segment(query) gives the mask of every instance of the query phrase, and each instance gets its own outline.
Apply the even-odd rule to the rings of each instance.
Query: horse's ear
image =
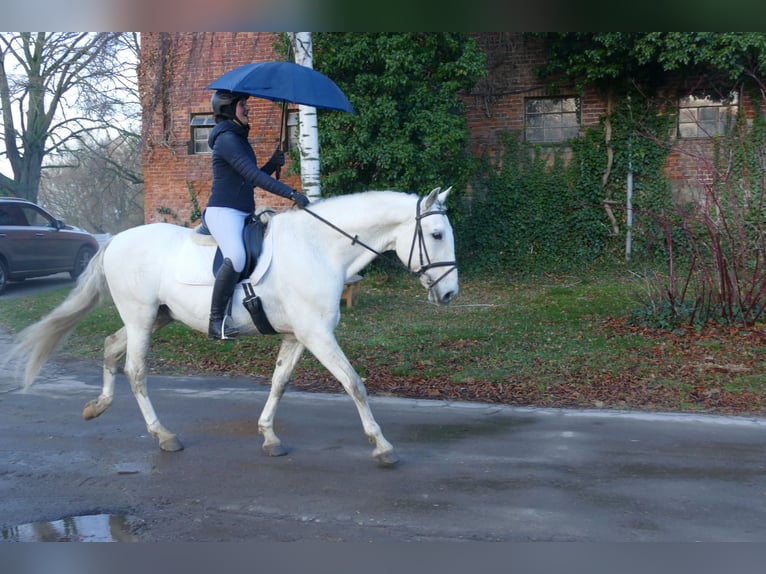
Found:
[[[449,194],[452,189],[452,185],[450,187],[438,194],[438,201],[444,205],[446,205],[447,198]],[[436,188],[439,189],[441,188]]]
[[[424,200],[422,210],[424,212],[429,210],[439,197],[439,193],[442,187],[437,187],[432,190]]]

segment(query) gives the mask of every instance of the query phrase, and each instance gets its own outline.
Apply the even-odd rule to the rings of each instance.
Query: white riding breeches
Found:
[[[205,211],[205,222],[210,232],[218,244],[224,258],[229,258],[235,271],[242,271],[246,261],[246,255],[243,240],[243,231],[246,219],[249,214],[235,209],[223,207],[208,207]]]

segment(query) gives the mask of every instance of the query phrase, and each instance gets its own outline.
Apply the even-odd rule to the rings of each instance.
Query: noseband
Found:
[[[424,197],[419,197],[417,202],[416,213],[416,226],[413,238],[407,266],[409,272],[415,274],[418,278],[425,274],[428,270],[438,267],[448,267],[448,269],[435,281],[428,277],[428,287],[429,291],[435,287],[441,280],[454,270],[457,269],[457,261],[452,261],[432,262],[428,253],[422,226],[422,220],[431,215],[447,215],[446,209],[440,209],[421,213],[421,203]],[[420,267],[416,272],[412,267],[412,262],[416,244],[418,247]]]

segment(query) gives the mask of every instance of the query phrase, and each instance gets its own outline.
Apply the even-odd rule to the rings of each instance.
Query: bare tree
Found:
[[[74,157],[71,152],[81,150],[88,141],[88,135],[98,131],[123,135],[138,130],[131,118],[139,113],[135,76],[138,43],[137,35],[120,33],[0,33],[0,103],[3,127],[1,137],[0,160],[6,160],[12,172],[11,176],[0,173],[0,194],[16,196],[36,201],[43,167],[63,165]]]
[[[90,141],[85,148],[77,152],[72,159],[78,167],[61,167],[45,170],[42,178],[39,196],[39,203],[69,223],[96,233],[116,233],[144,222],[143,203],[143,189],[140,138],[120,135],[112,139]]]

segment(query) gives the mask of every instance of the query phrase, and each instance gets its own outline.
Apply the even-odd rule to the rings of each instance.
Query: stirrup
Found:
[[[219,321],[214,320],[209,322],[208,334],[208,338],[214,340],[227,340],[235,338],[239,334],[239,330],[235,326],[227,327],[226,324],[226,319],[230,318],[227,314]]]

